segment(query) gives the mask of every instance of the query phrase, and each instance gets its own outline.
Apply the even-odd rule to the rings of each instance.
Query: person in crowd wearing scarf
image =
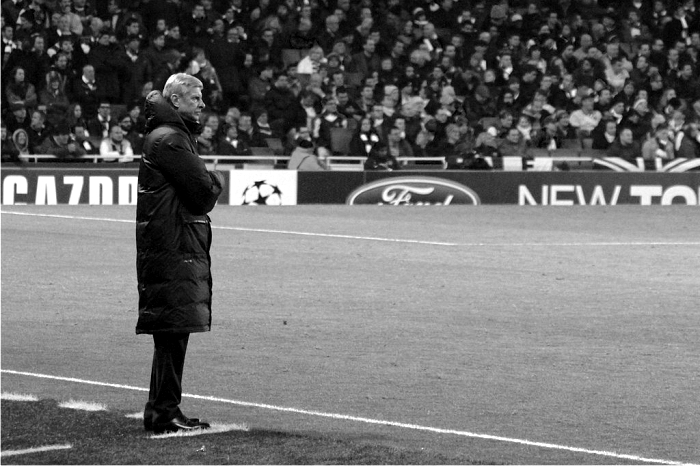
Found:
[[[124,138],[124,131],[117,123],[110,128],[108,137],[102,140],[100,146],[100,154],[105,162],[129,162],[133,161],[133,150],[129,141]]]
[[[349,146],[350,155],[355,156],[363,156],[368,157],[370,154],[372,149],[380,140],[379,134],[373,126],[371,118],[368,116],[364,116],[357,127],[357,128],[350,141]]]

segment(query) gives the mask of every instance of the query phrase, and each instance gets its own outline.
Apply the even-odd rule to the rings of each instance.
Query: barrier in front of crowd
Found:
[[[301,172],[293,170],[241,169],[219,165],[226,177],[226,186],[218,204],[239,205],[355,204],[376,204],[403,206],[502,204],[559,206],[636,204],[643,205],[700,204],[700,175],[697,159],[675,162],[666,170],[647,169],[643,161],[626,172],[595,170],[550,170],[532,171],[527,168],[532,160],[507,161],[519,167],[520,172],[506,169],[477,171],[426,169],[386,171],[331,171]],[[2,171],[2,205],[36,204],[41,205],[74,204],[109,205],[135,205],[138,191],[138,164],[52,164],[4,165]]]

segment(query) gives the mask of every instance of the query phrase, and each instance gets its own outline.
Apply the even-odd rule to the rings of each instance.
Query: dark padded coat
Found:
[[[147,120],[147,130],[138,178],[136,241],[137,245],[137,267],[139,298],[139,315],[135,333],[185,333],[210,331],[212,287],[210,250],[211,240],[210,220],[207,214],[212,210],[223,187],[223,176],[217,172],[209,172],[196,151],[195,135],[199,126],[196,122],[183,119],[178,112],[167,103],[159,91],[153,91],[147,96],[144,110]]]

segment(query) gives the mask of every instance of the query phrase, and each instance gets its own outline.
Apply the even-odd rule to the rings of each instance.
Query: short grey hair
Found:
[[[169,102],[172,95],[176,94],[183,95],[190,91],[193,88],[203,88],[203,83],[197,78],[185,73],[177,73],[170,76],[166,82],[162,93],[164,98]]]

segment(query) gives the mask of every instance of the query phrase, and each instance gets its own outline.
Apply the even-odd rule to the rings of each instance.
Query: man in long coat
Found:
[[[207,423],[184,416],[179,407],[182,391],[182,376],[189,333],[210,331],[212,290],[210,247],[212,235],[208,213],[212,210],[223,188],[223,177],[219,172],[208,171],[203,160],[197,155],[195,138],[200,126],[199,119],[203,108],[201,80],[179,72],[168,79],[162,92],[152,91],[146,98],[145,109],[147,132],[139,171],[136,228],[139,313],[136,334],[152,334],[155,348],[153,358],[149,397],[144,414],[144,427],[157,433],[207,428]]]

